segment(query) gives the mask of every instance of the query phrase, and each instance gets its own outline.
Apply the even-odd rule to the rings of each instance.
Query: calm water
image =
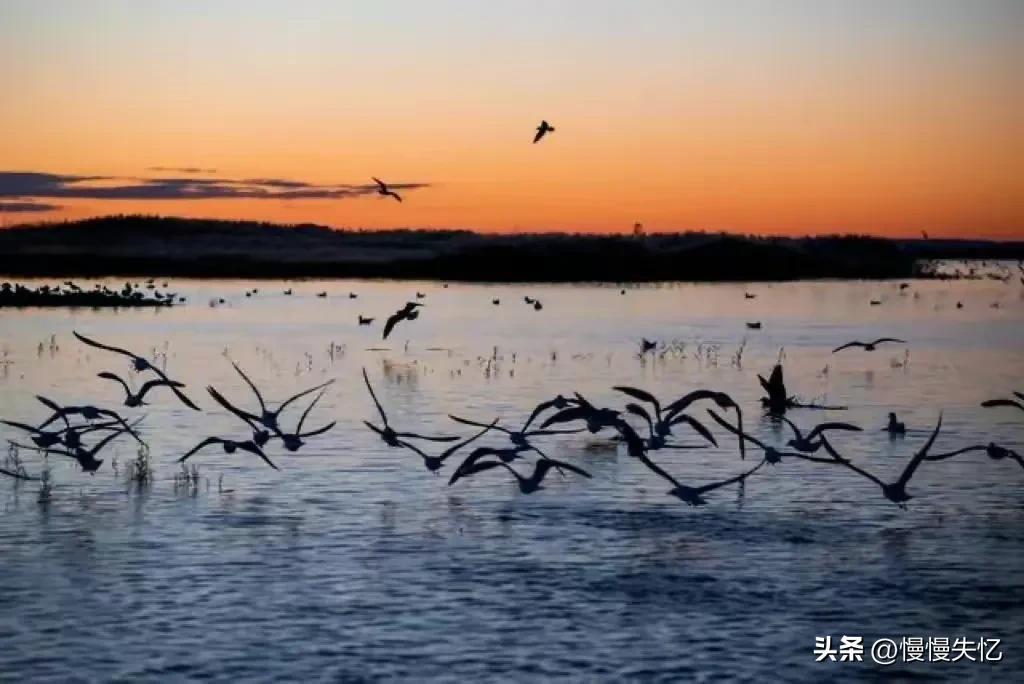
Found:
[[[893,478],[944,411],[938,451],[991,440],[1024,447],[1022,413],[978,408],[979,401],[1024,389],[1024,287],[1014,281],[915,282],[902,295],[897,283],[679,284],[645,287],[479,285],[345,281],[303,282],[174,281],[189,304],[163,311],[0,310],[0,417],[36,423],[48,414],[32,397],[39,392],[64,403],[120,404],[120,388],[94,376],[106,368],[126,375],[125,360],[77,344],[72,329],[145,353],[166,353],[166,368],[206,410],[196,414],[157,391],[143,413],[157,480],[144,491],[125,483],[126,463],[136,456],[130,441],[116,442],[95,477],[53,458],[53,501],[39,505],[36,485],[0,481],[0,681],[207,678],[222,680],[487,679],[784,679],[813,682],[884,673],[1020,682],[1024,676],[1024,470],[981,454],[923,466],[910,483],[910,509],[903,512],[881,497],[876,486],[844,469],[790,461],[760,471],[743,490],[719,489],[698,509],[664,495],[669,486],[622,452],[597,448],[590,434],[545,438],[547,452],[585,467],[594,479],[552,477],[540,493],[523,497],[505,472],[492,471],[453,486],[426,471],[415,454],[385,448],[360,422],[376,417],[358,375],[364,365],[398,428],[469,435],[445,414],[520,422],[536,402],[577,389],[600,405],[623,406],[612,384],[639,384],[667,400],[700,386],[726,390],[746,407],[753,432],[774,444],[789,437],[758,414],[758,372],[767,374],[782,351],[789,389],[803,398],[850,406],[848,411],[791,413],[800,425],[836,418],[864,425],[864,433],[836,436],[837,448],[880,476]],[[332,377],[338,379],[309,420],[338,426],[293,455],[270,447],[280,473],[247,456],[211,450],[195,457],[202,478],[197,489],[175,487],[176,458],[206,435],[245,437],[241,424],[216,409],[203,388],[210,383],[241,404],[253,403],[226,357],[237,360],[273,400]],[[814,636],[1002,638],[1003,662],[878,666],[865,663],[814,663]],[[686,482],[706,483],[746,468],[724,435],[721,449],[658,453],[658,461]],[[426,294],[424,314],[381,343],[379,324],[417,290]],[[873,352],[829,352],[842,342],[884,335],[910,341]],[[636,357],[641,336],[677,345],[660,359]],[[878,430],[891,410],[907,422],[911,434],[894,441]],[[22,451],[28,470],[38,473],[42,459]],[[378,317],[372,328],[355,325],[359,313]],[[543,300],[539,313],[522,302],[526,293]],[[22,438],[5,427],[0,438]]]

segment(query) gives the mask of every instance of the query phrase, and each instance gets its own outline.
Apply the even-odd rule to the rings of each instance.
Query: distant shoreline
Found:
[[[781,281],[831,278],[852,279],[889,279],[926,277],[919,264],[930,259],[1024,259],[1024,242],[949,240],[902,240],[857,236],[759,237],[712,233],[659,234],[644,236],[553,234],[491,235],[460,231],[347,231],[312,225],[286,226],[266,223],[129,216],[116,216],[73,222],[12,227],[0,230],[0,275],[7,277],[71,277],[102,276],[220,278],[354,278],[419,279],[477,282],[544,282]]]

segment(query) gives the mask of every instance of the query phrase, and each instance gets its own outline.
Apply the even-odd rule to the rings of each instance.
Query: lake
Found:
[[[803,428],[827,419],[856,423],[864,432],[832,434],[838,451],[884,479],[894,479],[943,414],[936,452],[992,441],[1018,449],[1024,446],[1024,414],[1011,408],[983,409],[979,402],[1024,389],[1024,289],[1015,278],[1006,283],[992,280],[849,281],[736,284],[590,285],[475,285],[433,282],[172,280],[169,284],[188,304],[157,310],[0,309],[0,417],[36,424],[50,415],[34,394],[66,404],[98,403],[144,419],[139,430],[149,444],[155,481],[141,488],[125,477],[137,448],[130,439],[115,440],[94,476],[69,459],[50,456],[53,487],[49,502],[38,502],[39,483],[0,480],[0,680],[453,680],[825,680],[892,675],[1011,681],[1024,679],[1024,469],[979,453],[922,465],[907,487],[914,497],[903,511],[882,497],[877,486],[845,468],[786,459],[690,508],[666,493],[669,485],[600,435],[585,433],[536,438],[547,454],[587,469],[592,479],[552,473],[539,493],[524,496],[502,468],[446,485],[458,455],[436,476],[410,451],[388,448],[361,421],[378,419],[359,372],[364,367],[397,429],[469,437],[475,429],[450,421],[448,414],[518,425],[539,401],[578,391],[597,405],[622,409],[628,398],[610,388],[622,384],[646,388],[666,402],[698,387],[726,391],[743,406],[748,430],[769,444],[784,445],[789,428],[761,416],[759,380],[781,357],[790,393],[848,410],[793,410],[787,415]],[[236,360],[272,401],[335,378],[306,425],[338,424],[293,454],[269,444],[278,473],[250,454],[204,450],[189,460],[200,468],[198,485],[176,483],[178,457],[208,435],[247,439],[245,426],[210,400],[207,384],[252,411],[256,402],[228,360]],[[815,636],[881,637],[1001,638],[1002,661],[917,663],[815,662]],[[73,331],[154,357],[204,410],[195,413],[158,388],[141,410],[120,407],[124,392],[97,372],[129,374],[127,359],[79,344]],[[712,423],[701,405],[690,412],[714,428],[720,448],[656,452],[657,463],[690,485],[737,475],[760,459],[755,448],[740,462],[735,440]],[[382,321],[420,291],[423,313],[380,340]],[[882,336],[909,342],[831,354],[833,346]],[[908,435],[896,439],[881,430],[891,410],[907,423]],[[32,475],[43,469],[42,456],[23,449],[18,454]],[[661,342],[663,351],[639,356],[641,337]],[[27,441],[20,431],[0,425],[0,438]],[[502,446],[501,434],[490,433],[478,444]],[[524,295],[540,299],[540,312],[523,302]],[[377,318],[371,326],[357,325],[359,314]]]

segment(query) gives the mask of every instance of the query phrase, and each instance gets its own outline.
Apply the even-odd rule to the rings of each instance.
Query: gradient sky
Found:
[[[2,0],[0,12],[0,172],[30,172],[133,178],[291,179],[316,184],[359,186],[375,175],[394,183],[427,183],[429,187],[406,191],[404,204],[368,194],[326,199],[136,199],[0,196],[4,223],[129,212],[314,222],[351,227],[452,227],[485,230],[629,231],[639,221],[650,231],[697,229],[786,234],[860,232],[893,235],[1024,237],[1024,2],[1012,0],[680,0],[487,2],[455,0],[362,2]],[[529,142],[541,117],[558,129],[538,146]],[[32,201],[60,209],[26,212]],[[201,172],[154,170],[196,166]]]

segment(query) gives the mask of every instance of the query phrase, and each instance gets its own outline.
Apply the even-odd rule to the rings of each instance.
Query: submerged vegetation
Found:
[[[17,226],[0,231],[0,272],[13,275],[59,276],[116,274],[239,277],[360,277],[425,278],[474,281],[788,280],[807,278],[900,278],[916,274],[920,260],[939,258],[1024,257],[1024,243],[944,240],[893,240],[860,236],[766,237],[696,232],[631,236],[551,233],[519,234],[483,234],[459,230],[342,230],[310,224],[286,225],[254,222],[132,216],[113,216],[70,222]]]

